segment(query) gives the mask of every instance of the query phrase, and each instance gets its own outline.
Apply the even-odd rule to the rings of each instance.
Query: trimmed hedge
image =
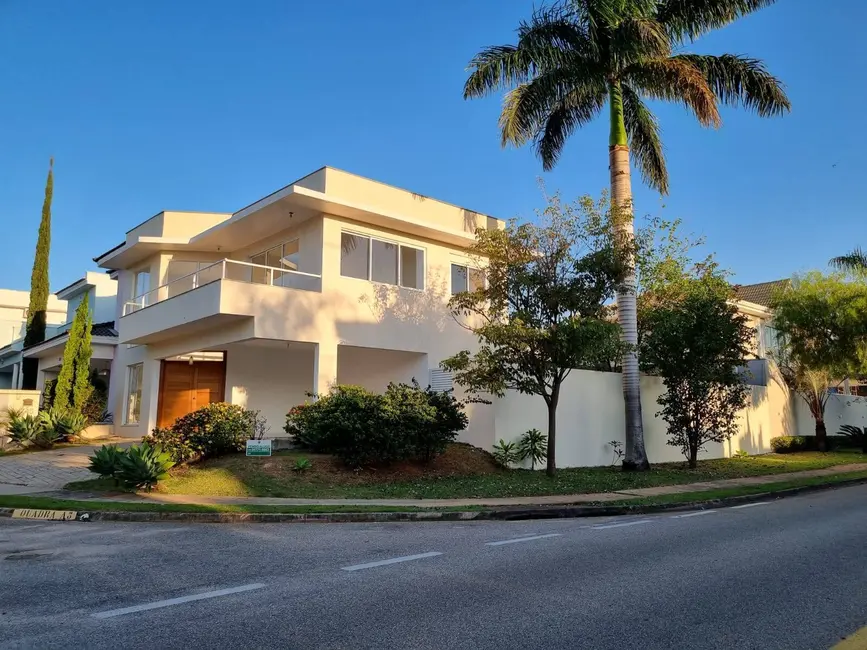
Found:
[[[429,388],[422,390],[416,382],[411,385],[391,383],[384,394],[377,394],[358,386],[335,386],[328,395],[290,410],[284,429],[298,446],[319,453],[334,454],[349,466],[380,465],[410,459],[428,462],[444,451],[446,447],[469,423],[462,404],[449,393],[433,391]]]
[[[789,453],[805,451],[818,451],[817,441],[815,436],[779,436],[771,439],[770,444],[774,452],[779,453]],[[857,449],[858,447],[849,437],[841,435],[828,435],[826,438],[826,444],[828,452],[835,449]]]

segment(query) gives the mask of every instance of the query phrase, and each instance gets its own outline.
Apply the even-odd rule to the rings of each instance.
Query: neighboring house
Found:
[[[498,219],[329,167],[324,167],[234,213],[161,212],[128,232],[122,243],[94,259],[100,267],[114,271],[118,279],[118,345],[112,392],[117,434],[140,436],[208,403],[222,400],[260,411],[269,423],[272,436],[281,436],[287,410],[336,383],[361,385],[380,392],[392,381],[430,383],[441,388],[451,387],[451,378],[438,369],[441,359],[476,345],[475,337],[452,318],[446,305],[451,295],[478,281],[466,252],[478,229],[502,228]],[[462,438],[489,449],[493,430],[493,409],[469,405],[470,425]]]
[[[18,389],[23,378],[21,374],[21,354],[26,326],[29,303],[29,292],[25,291],[0,289],[0,389]],[[56,295],[50,295],[46,317],[46,337],[54,336],[58,326],[65,322],[67,310],[65,301]]]
[[[22,353],[23,358],[33,358],[39,361],[36,389],[41,391],[47,381],[55,379],[60,371],[66,343],[69,337],[68,331],[72,325],[76,310],[87,293],[93,325],[91,329],[92,339],[91,368],[97,371],[106,383],[110,385],[110,376],[118,338],[114,323],[117,307],[117,280],[108,274],[100,272],[86,272],[84,277],[58,291],[55,295],[66,301],[67,309],[65,323],[56,329],[54,334],[41,343],[24,349]]]

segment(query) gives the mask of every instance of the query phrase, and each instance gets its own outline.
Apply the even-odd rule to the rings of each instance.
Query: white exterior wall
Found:
[[[313,347],[260,346],[242,345],[227,346],[226,401],[248,409],[257,410],[265,417],[270,427],[269,435],[273,437],[285,436],[283,429],[286,414],[291,407],[305,402],[308,398],[306,394],[313,391]]]
[[[0,289],[0,348],[24,336],[27,319],[26,312],[29,305],[29,291]],[[48,327],[46,336],[50,338],[53,330],[51,326],[56,326],[65,323],[66,307],[66,302],[51,294],[48,300],[48,310],[46,316],[46,320]]]
[[[825,409],[825,422],[828,435],[837,435],[841,425],[851,425],[861,427],[867,427],[867,398],[849,395],[837,394],[830,394]],[[795,408],[797,423],[796,435],[815,436],[815,422],[805,401],[800,397],[794,396],[793,400]]]
[[[574,370],[563,385],[557,416],[557,466],[564,467],[608,465],[612,463],[613,451],[609,441],[624,442],[625,420],[620,373]],[[791,434],[795,427],[787,388],[772,380],[768,387],[751,387],[750,405],[740,413],[738,433],[726,443],[710,443],[699,458],[728,457],[741,448],[751,454],[770,452],[770,438]],[[488,441],[467,440],[489,450],[501,437],[507,441],[514,440],[532,427],[547,432],[547,410],[543,398],[510,392],[504,399],[498,400],[489,408],[495,412],[495,429]],[[679,448],[667,445],[666,423],[655,415],[659,408],[655,399],[665,391],[662,379],[645,375],[641,379],[644,437],[650,463],[684,460]]]
[[[414,377],[423,389],[428,385],[428,363],[426,355],[382,349],[359,348],[341,345],[338,349],[338,362],[337,383],[344,385],[358,385],[375,392],[384,392],[390,382],[409,384]]]

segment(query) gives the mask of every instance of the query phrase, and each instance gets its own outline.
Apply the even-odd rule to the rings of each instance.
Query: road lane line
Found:
[[[648,519],[640,520],[613,524],[592,526],[592,529],[597,530],[614,528],[625,527],[643,524],[651,523],[652,520]]]
[[[551,534],[547,534],[514,538],[506,540],[485,543],[489,546],[498,546],[530,541],[561,536],[558,532]]]
[[[261,582],[236,587],[207,592],[186,596],[118,609],[94,613],[91,616],[98,619],[104,619],[154,609],[162,608],[195,601],[224,596],[259,589],[267,586]]]
[[[341,567],[341,570],[348,571],[355,571],[382,566],[405,562],[427,558],[442,555],[442,552],[430,552],[420,554],[393,558],[379,561],[349,566],[345,567]]]
[[[751,503],[734,506],[731,506],[730,509],[740,509],[759,506],[769,505],[772,502],[754,502],[756,503]]]
[[[690,513],[672,516],[671,518],[686,518],[705,515],[712,514],[716,512],[716,510],[705,510],[701,511],[691,512]]]

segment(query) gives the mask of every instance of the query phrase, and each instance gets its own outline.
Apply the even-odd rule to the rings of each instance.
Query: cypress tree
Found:
[[[79,413],[92,392],[90,381],[90,362],[92,354],[91,336],[92,320],[89,308],[89,293],[86,292],[77,308],[64,351],[63,359],[55,390],[54,406],[63,410],[71,409]]]
[[[49,293],[49,264],[51,213],[51,207],[53,195],[53,159],[52,157],[46,183],[43,207],[32,271],[28,315],[24,345],[31,346],[45,341],[46,317]]]
[[[43,342],[45,338],[49,289],[49,265],[51,208],[53,193],[53,158],[51,158],[47,177],[43,207],[32,271],[27,322],[25,333],[24,346],[28,347]],[[24,359],[22,387],[28,389],[35,389],[38,359]]]

